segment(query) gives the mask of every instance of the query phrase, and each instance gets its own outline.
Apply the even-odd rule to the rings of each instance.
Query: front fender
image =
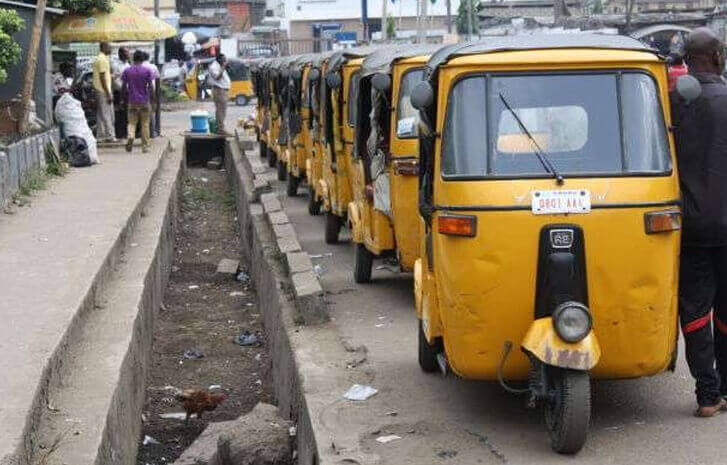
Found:
[[[326,182],[323,178],[318,181],[319,188],[318,191],[320,197],[322,201],[322,211],[327,212],[331,210],[330,199],[328,193],[328,187]]]
[[[364,243],[363,227],[360,210],[355,202],[350,202],[348,205],[348,219],[351,225],[352,241],[356,243]]]
[[[576,343],[567,343],[560,338],[555,330],[551,317],[536,319],[531,325],[526,334],[521,345],[522,349],[531,354],[545,364],[557,367],[578,370],[589,370],[596,366],[601,356],[600,346],[592,330],[584,339]]]

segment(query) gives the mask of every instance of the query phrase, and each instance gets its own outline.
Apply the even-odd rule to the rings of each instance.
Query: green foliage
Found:
[[[95,9],[108,12],[111,11],[112,0],[50,0],[48,5],[58,8],[66,9],[70,14],[86,14],[91,12]]]
[[[396,25],[395,18],[391,17],[387,17],[386,29],[388,38],[391,39],[396,37]]]
[[[7,78],[7,69],[19,61],[20,55],[20,47],[18,43],[13,40],[12,35],[24,28],[24,22],[14,10],[4,9],[0,8],[0,84],[5,82]]]
[[[477,35],[479,28],[479,20],[477,14],[479,9],[480,1],[478,0],[461,0],[458,10],[456,21],[457,32],[460,34],[468,34],[468,6],[471,5],[472,11],[472,33]]]

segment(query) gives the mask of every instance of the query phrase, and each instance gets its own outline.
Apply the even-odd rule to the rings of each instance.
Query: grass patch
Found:
[[[184,204],[191,207],[202,205],[217,205],[229,210],[236,208],[235,202],[235,198],[231,191],[227,189],[223,192],[217,191],[200,178],[186,176],[183,181],[183,191],[182,196]]]

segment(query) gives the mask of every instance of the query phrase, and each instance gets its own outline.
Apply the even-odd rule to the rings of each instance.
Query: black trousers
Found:
[[[727,394],[727,247],[687,247],[682,247],[681,256],[679,294],[679,306],[680,320],[686,345],[686,357],[691,374],[695,378],[697,402],[701,406],[713,405],[717,403],[721,394]]]

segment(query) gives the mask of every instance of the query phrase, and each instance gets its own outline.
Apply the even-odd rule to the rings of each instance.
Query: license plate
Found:
[[[589,213],[591,209],[590,191],[586,190],[542,190],[532,192],[532,201],[531,206],[533,214],[580,214]]]

